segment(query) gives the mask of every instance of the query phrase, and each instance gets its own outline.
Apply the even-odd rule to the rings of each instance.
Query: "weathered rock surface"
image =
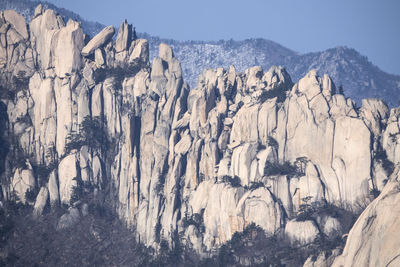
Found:
[[[27,191],[32,189],[35,187],[36,181],[35,183],[35,178],[31,169],[27,169],[23,170],[19,169],[16,169],[13,177],[11,183],[12,189],[16,194],[21,202],[25,204],[26,200],[25,195]]]
[[[128,24],[126,20],[124,20],[119,29],[118,34],[116,40],[115,49],[117,53],[127,50],[130,46],[132,29],[132,25]]]
[[[63,159],[60,163],[58,169],[59,185],[59,189],[60,199],[61,203],[68,204],[70,203],[71,197],[73,190],[77,185],[77,181],[76,158],[74,154],[72,154]]]
[[[400,227],[400,209],[399,170],[398,168],[379,196],[365,209],[356,222],[351,230],[347,239],[346,245],[341,256],[336,259],[333,266],[398,266],[400,263],[399,253],[400,255],[400,241],[397,229]]]
[[[82,61],[79,51],[83,48],[84,44],[84,36],[81,28],[80,27],[79,23],[72,20],[69,20],[66,26],[62,28],[54,37],[53,44],[54,44],[53,57],[53,62],[56,73],[58,77],[65,77],[65,75],[69,75],[81,69]]]
[[[335,249],[330,253],[329,254],[325,252],[320,253],[316,258],[314,256],[310,256],[306,261],[303,266],[304,267],[331,267],[335,259],[339,254],[340,256],[340,251],[339,249]]]
[[[147,63],[149,60],[149,45],[147,40],[143,39],[140,39],[136,40],[132,43],[131,48],[133,47],[129,60],[129,62],[133,63],[133,62],[137,61],[141,63]]]
[[[38,217],[42,214],[47,203],[49,196],[49,192],[47,188],[46,187],[42,187],[39,192],[36,199],[34,206],[33,216],[37,218]]]
[[[3,13],[4,19],[9,23],[16,29],[17,33],[21,35],[23,39],[28,39],[28,37],[29,37],[26,23],[25,18],[14,10],[5,10]]]
[[[103,29],[103,30],[90,40],[88,44],[84,47],[83,46],[82,52],[81,50],[82,55],[87,56],[91,54],[98,48],[104,45],[105,44],[111,39],[115,32],[115,28],[113,26],[109,26]]]
[[[310,220],[302,221],[290,220],[286,225],[285,229],[285,233],[292,244],[306,245],[307,244],[311,243],[318,237],[319,233],[319,231],[317,227],[314,222]]]
[[[131,41],[129,24],[124,21],[114,42],[114,26],[107,27],[85,45],[83,32],[77,22],[71,20],[66,23],[52,11],[38,7],[26,38],[18,16],[11,15],[9,25],[0,27],[0,63],[4,68],[1,76],[26,78],[12,97],[2,97],[8,117],[8,130],[16,141],[11,146],[46,172],[37,201],[36,213],[40,215],[48,198],[53,208],[61,204],[74,205],[76,188],[84,185],[88,193],[106,197],[121,219],[136,230],[137,239],[146,245],[157,247],[161,240],[172,241],[176,233],[198,252],[206,255],[229,240],[235,232],[241,231],[252,223],[258,224],[269,236],[285,233],[292,243],[308,244],[321,234],[335,239],[346,231],[338,218],[326,216],[300,222],[294,219],[305,206],[333,205],[357,213],[371,202],[371,193],[387,189],[387,178],[391,171],[391,162],[400,163],[400,148],[397,141],[400,133],[398,109],[389,110],[381,101],[367,99],[359,110],[350,99],[335,93],[335,87],[329,76],[320,77],[312,70],[294,86],[284,67],[272,67],[266,72],[256,66],[240,74],[235,68],[207,70],[199,77],[197,87],[191,90],[183,80],[181,65],[168,45],[162,44],[150,68],[148,41],[141,39]],[[40,184],[32,168],[24,169],[8,166],[1,181],[6,198],[13,190],[24,203],[26,191]],[[67,228],[79,219],[79,210],[72,208],[60,218],[58,229]],[[349,247],[343,255],[352,255]],[[3,41],[7,37],[14,45]],[[16,85],[7,78],[8,85]]]

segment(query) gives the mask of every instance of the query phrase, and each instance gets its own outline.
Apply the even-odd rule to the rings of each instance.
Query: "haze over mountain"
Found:
[[[315,69],[321,75],[325,73],[331,76],[337,87],[342,85],[344,93],[360,105],[363,98],[377,98],[382,99],[390,106],[398,105],[400,88],[400,76],[386,73],[370,62],[367,57],[363,56],[354,49],[346,47],[337,47],[318,52],[300,54],[269,40],[261,39],[250,39],[241,41],[225,40],[209,42],[203,41],[179,41],[157,37],[147,33],[139,33],[138,35],[149,40],[151,60],[158,52],[158,47],[161,42],[167,43],[173,47],[177,58],[182,62],[183,75],[191,88],[196,88],[197,78],[206,68],[214,68],[221,67],[228,68],[233,65],[240,71],[255,65],[261,65],[265,70],[274,65],[284,66],[295,82],[305,75],[310,69]],[[100,31],[105,26],[99,23],[86,21],[76,14],[63,8],[59,8],[50,3],[46,3],[45,6],[54,9],[66,18],[71,18],[82,22],[82,27],[85,32],[92,36]],[[22,13],[28,20],[32,18],[33,9],[37,2],[25,0],[2,0],[0,4],[0,9],[14,8]]]

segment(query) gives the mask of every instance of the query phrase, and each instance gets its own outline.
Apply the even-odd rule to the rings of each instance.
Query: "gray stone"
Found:
[[[43,11],[43,7],[42,4],[40,4],[35,8],[34,13],[34,18],[38,17],[38,16],[42,15]]]
[[[143,39],[138,39],[133,42],[132,45],[134,45],[134,47],[130,55],[129,60],[130,63],[133,63],[137,61],[141,63],[148,63],[149,59],[149,45],[147,40]]]
[[[35,185],[35,177],[34,177],[32,169],[27,169],[23,170],[19,169],[16,169],[13,177],[11,185],[12,185],[12,189],[16,194],[19,198],[20,201],[25,204],[26,202],[25,195],[27,191],[33,189]]]
[[[36,198],[36,200],[34,206],[33,215],[36,219],[37,218],[42,215],[43,212],[48,200],[49,196],[49,192],[47,188],[46,187],[42,187],[39,192]]]
[[[15,10],[5,10],[3,13],[5,20],[10,23],[13,27],[24,39],[28,39],[28,37],[29,37],[25,19],[22,15],[18,14]]]
[[[398,167],[394,174],[379,196],[374,201],[370,203],[360,216],[350,231],[342,255],[337,258],[332,266],[398,266],[400,263],[399,255],[400,240],[397,234],[397,230],[400,226],[400,209],[399,172]]]
[[[60,200],[62,204],[66,204],[69,205],[71,199],[72,193],[74,189],[77,185],[76,177],[77,177],[76,163],[76,159],[75,154],[71,154],[64,158],[60,163],[58,167],[59,186]]]
[[[89,42],[84,48],[83,46],[82,52],[81,52],[83,56],[87,56],[93,53],[97,48],[101,47],[109,41],[113,36],[115,32],[115,30],[114,26],[110,25],[105,28],[99,33],[89,41]]]
[[[56,170],[54,170],[50,173],[49,177],[48,188],[50,200],[50,204],[52,208],[53,208],[59,205],[60,201],[60,198],[58,184]]]
[[[71,227],[78,222],[80,217],[79,210],[76,208],[70,208],[68,211],[68,212],[61,216],[57,225],[57,230],[60,230],[65,229]]]
[[[127,20],[124,20],[121,25],[118,32],[117,39],[116,37],[115,49],[117,53],[124,51],[129,49],[131,41],[132,25],[127,23]]]
[[[317,227],[314,222],[310,220],[302,221],[290,220],[286,225],[285,229],[285,233],[292,244],[296,244],[297,243],[301,245],[305,245],[313,242],[318,236],[319,232]]]

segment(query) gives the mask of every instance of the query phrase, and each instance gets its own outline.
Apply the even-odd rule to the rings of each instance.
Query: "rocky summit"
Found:
[[[383,101],[376,99],[363,99],[361,108],[340,93],[328,75],[319,76],[314,69],[294,84],[284,67],[274,67],[266,71],[256,65],[240,73],[234,67],[203,70],[193,90],[183,80],[181,65],[170,46],[161,43],[153,63],[149,64],[149,42],[144,39],[132,39],[131,26],[124,20],[114,40],[115,28],[109,25],[89,40],[78,22],[71,20],[66,21],[53,10],[36,7],[33,20],[27,25],[24,17],[11,9],[0,13],[1,110],[0,117],[1,203],[7,212],[14,202],[29,210],[32,225],[43,223],[52,216],[56,236],[76,228],[97,211],[106,207],[129,229],[128,233],[136,243],[152,249],[153,258],[179,246],[199,257],[205,265],[217,262],[221,265],[249,265],[262,264],[300,266],[394,266],[400,264],[397,228],[400,202],[399,181],[400,143],[399,108],[389,109]],[[12,248],[6,246],[1,255],[3,261],[12,259],[18,263],[25,263],[23,253],[10,257]],[[106,241],[92,220],[89,229],[93,239],[102,244]],[[43,256],[41,264],[51,265],[48,254],[57,253],[56,249]],[[120,261],[109,265],[136,265],[129,261]],[[298,251],[301,256],[295,256],[287,251]],[[3,240],[16,240],[16,234]],[[76,259],[72,255],[66,264]],[[87,265],[96,264],[93,258]],[[114,249],[109,244],[105,251]],[[278,247],[274,255],[268,254]]]

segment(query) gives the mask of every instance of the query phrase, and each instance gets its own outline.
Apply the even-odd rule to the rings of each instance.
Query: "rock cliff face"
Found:
[[[398,168],[387,184],[379,197],[374,200],[364,211],[359,218],[350,232],[348,238],[347,242],[342,255],[336,259],[333,266],[398,266],[400,263],[399,249],[400,241],[397,231],[400,222],[399,219],[400,214],[399,205],[400,200],[399,181],[399,170]]]
[[[199,77],[197,87],[191,90],[183,80],[181,66],[170,47],[164,44],[159,46],[159,53],[150,66],[148,42],[143,39],[131,40],[131,27],[125,20],[119,29],[116,40],[112,40],[115,30],[111,25],[87,42],[79,23],[71,20],[66,23],[52,11],[38,7],[28,28],[23,17],[12,11],[2,11],[0,18],[0,49],[2,84],[2,102],[6,107],[7,121],[2,132],[9,152],[1,159],[5,164],[1,186],[4,199],[17,198],[25,203],[26,193],[39,189],[34,205],[35,216],[40,216],[46,204],[71,206],[70,211],[61,217],[58,228],[65,228],[79,218],[78,208],[84,207],[77,192],[83,187],[109,202],[122,220],[134,229],[139,241],[149,246],[157,247],[161,240],[167,240],[172,246],[176,236],[200,254],[207,254],[231,239],[232,235],[254,222],[269,235],[284,235],[293,243],[308,244],[320,235],[333,236],[341,235],[345,226],[336,218],[323,216],[313,220],[295,221],[295,217],[310,203],[316,206],[328,204],[358,213],[370,203],[372,193],[383,190],[394,163],[399,163],[399,113],[397,109],[389,110],[381,100],[364,100],[361,108],[356,108],[352,101],[335,92],[335,85],[327,75],[320,77],[312,70],[295,85],[283,67],[273,67],[266,72],[259,67],[253,67],[240,74],[235,68],[207,70]]]

